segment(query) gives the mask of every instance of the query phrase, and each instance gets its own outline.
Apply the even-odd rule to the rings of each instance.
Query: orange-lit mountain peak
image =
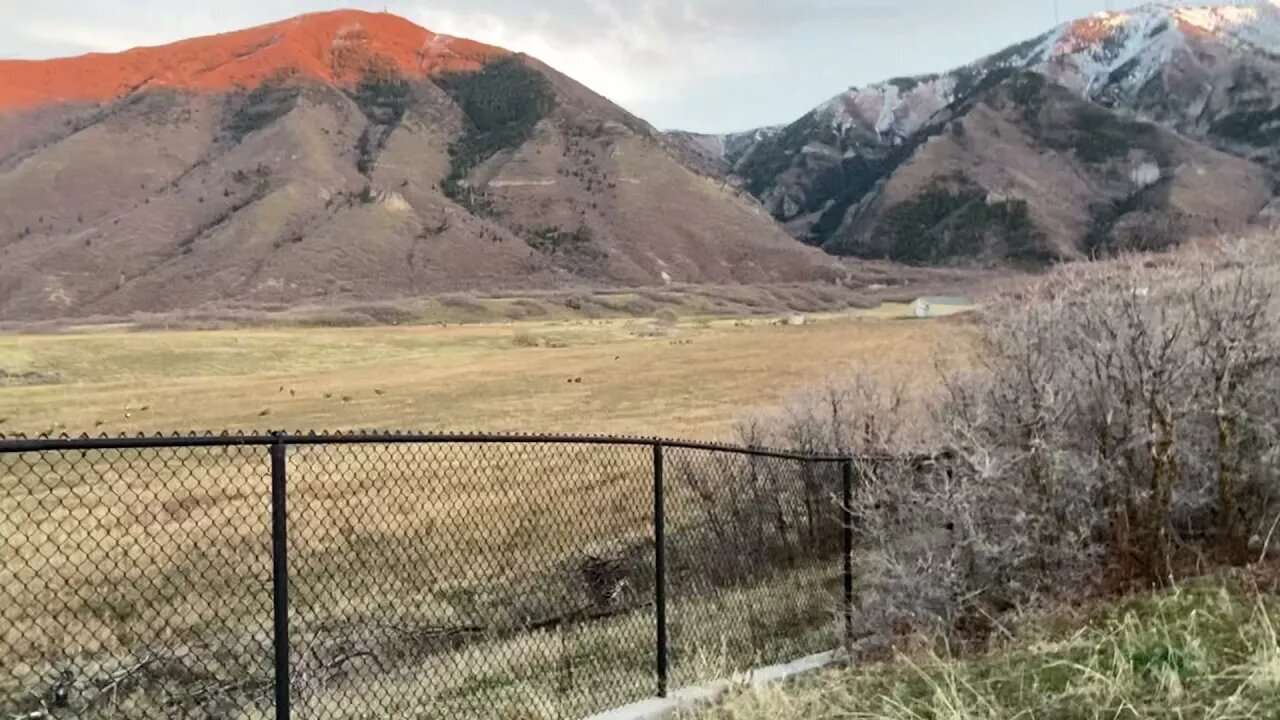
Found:
[[[443,72],[477,70],[487,61],[509,54],[501,48],[436,34],[395,15],[347,10],[307,15],[241,31],[182,41],[164,46],[139,48],[116,54],[97,54],[43,61],[0,61],[0,110],[26,109],[59,102],[107,102],[140,90],[165,88],[212,92],[255,87],[272,77],[288,74],[337,85],[354,84],[367,72],[395,71],[409,78],[426,78]]]
[[[1067,51],[1074,52],[1096,45],[1111,37],[1129,21],[1129,16],[1123,13],[1109,12],[1103,12],[1067,23],[1063,32],[1062,41]]]

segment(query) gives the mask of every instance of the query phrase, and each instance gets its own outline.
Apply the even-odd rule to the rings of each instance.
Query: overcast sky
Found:
[[[660,127],[720,132],[788,122],[845,88],[897,76],[948,69],[1049,29],[1055,18],[1055,0],[342,0],[204,0],[199,3],[176,0],[0,0],[0,57],[42,58],[165,43],[191,36],[228,31],[313,11],[349,7],[393,11],[435,31],[481,40],[537,56]],[[1106,9],[1107,0],[1057,0],[1062,20]],[[1139,5],[1131,0],[1110,0],[1113,10]]]

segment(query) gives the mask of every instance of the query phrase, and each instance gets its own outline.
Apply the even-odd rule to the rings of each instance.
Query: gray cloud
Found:
[[[943,70],[1048,29],[1054,18],[1054,0],[491,0],[212,0],[198,6],[169,0],[0,0],[0,56],[46,57],[168,42],[195,35],[228,31],[312,11],[349,7],[396,12],[439,32],[471,37],[536,55],[660,126],[723,131],[789,121],[841,89],[897,75]],[[1106,0],[1057,0],[1063,19],[1103,9]],[[1133,1],[1113,0],[1116,7],[1137,5]]]

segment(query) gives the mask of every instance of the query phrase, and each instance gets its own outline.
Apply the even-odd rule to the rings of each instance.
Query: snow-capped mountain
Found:
[[[843,92],[814,111],[844,133],[872,133],[883,139],[903,138],[917,132],[939,111],[968,94],[984,76],[1003,67],[1034,70],[1102,105],[1132,105],[1143,110],[1144,94],[1196,84],[1207,94],[1198,103],[1182,109],[1188,117],[1198,117],[1224,64],[1233,69],[1243,62],[1275,63],[1271,55],[1280,56],[1280,0],[1252,6],[1184,7],[1158,3],[1123,12],[1103,13],[1061,25],[1048,33],[945,74],[895,79]],[[741,133],[731,137],[749,136],[753,133]]]
[[[845,223],[844,213],[862,201],[940,127],[955,120],[954,110],[1013,71],[1031,71],[1087,100],[1131,119],[1160,124],[1188,138],[1274,169],[1280,169],[1280,0],[1250,5],[1178,6],[1159,2],[1124,12],[1103,13],[1061,25],[1046,33],[944,74],[894,79],[841,93],[784,129],[739,136],[732,155],[723,139],[718,146],[726,149],[714,158],[798,237],[825,246]],[[717,144],[703,145],[713,155]]]
[[[1099,14],[1059,26],[1048,33],[943,76],[882,83],[840,95],[823,107],[837,123],[865,125],[873,116],[876,130],[903,135],[917,130],[926,119],[965,92],[973,78],[1000,68],[1013,67],[1037,71],[1093,100],[1109,104],[1135,100],[1153,81],[1178,79],[1173,75],[1209,75],[1216,69],[1223,54],[1203,55],[1206,46],[1236,54],[1254,55],[1280,53],[1280,9],[1273,3],[1250,6],[1181,7],[1164,4],[1147,5],[1131,11]]]
[[[666,134],[671,146],[684,156],[688,163],[710,174],[727,175],[750,152],[761,143],[775,136],[784,130],[784,126],[770,126],[742,132],[718,134],[697,133],[681,131],[673,131]]]

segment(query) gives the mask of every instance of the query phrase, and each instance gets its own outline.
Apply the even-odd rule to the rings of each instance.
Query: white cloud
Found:
[[[172,40],[173,36],[168,32],[149,32],[135,28],[127,28],[98,25],[90,25],[36,20],[20,24],[18,30],[29,40],[60,45],[69,45],[89,51],[102,52],[116,52],[138,46],[163,44]]]
[[[608,94],[613,100],[624,104],[639,101],[657,91],[652,73],[628,73],[625,53],[603,43],[594,43],[588,46],[566,46],[548,38],[534,29],[518,28],[491,16],[462,16],[455,14],[433,12],[422,18],[422,24],[438,32],[477,40],[534,56],[588,86]]]
[[[560,22],[546,9],[514,19],[481,12],[443,10],[437,4],[416,6],[409,16],[432,31],[470,38],[532,55],[621,104],[634,108],[669,99],[707,80],[736,77],[756,71],[770,60],[770,52],[736,53],[732,36],[707,37],[691,43],[686,35],[671,31],[666,18],[654,12],[653,3],[636,3],[626,7],[604,0],[590,0],[586,17],[575,23]]]
[[[659,126],[721,131],[789,121],[843,88],[906,73],[944,70],[1044,30],[1052,21],[1052,4],[1019,0],[208,0],[199,4],[160,0],[0,0],[0,57],[42,57],[152,45],[274,21],[303,13],[355,6],[370,10],[390,9],[436,31],[480,40],[533,55]],[[1063,17],[1101,10],[1104,0],[1059,0]],[[1138,4],[1139,0],[1113,0],[1117,8]]]

